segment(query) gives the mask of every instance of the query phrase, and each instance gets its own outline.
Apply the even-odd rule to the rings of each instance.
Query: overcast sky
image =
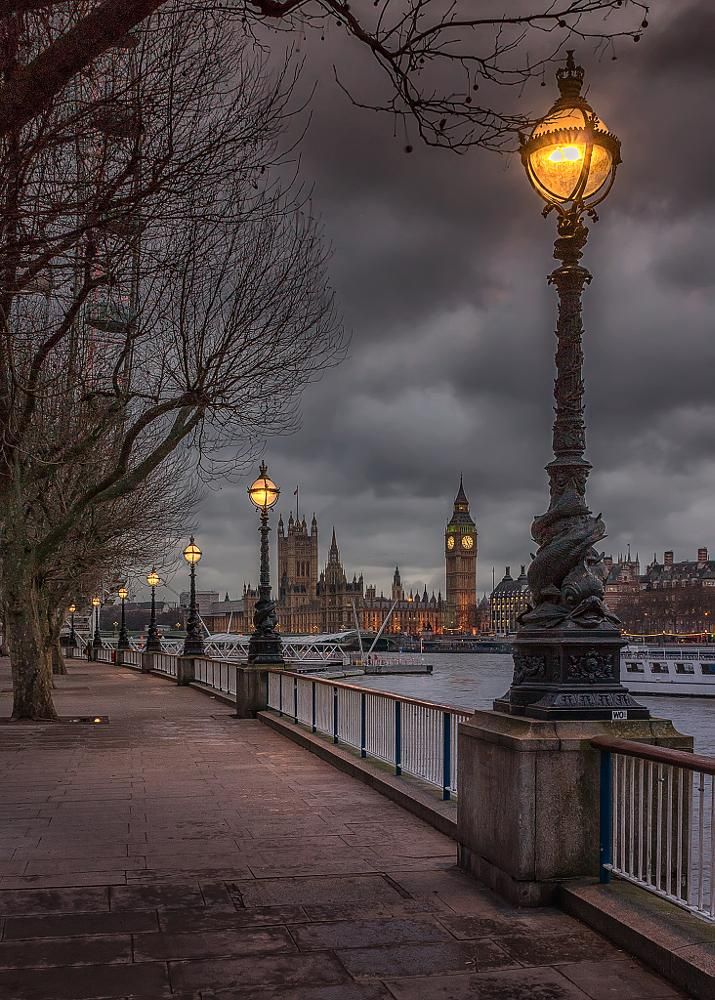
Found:
[[[354,45],[329,39],[319,50],[317,39],[307,39],[305,84],[317,80],[310,127],[302,147],[302,177],[314,186],[314,205],[333,247],[331,275],[352,341],[349,358],[305,396],[302,426],[294,435],[267,442],[265,457],[283,492],[279,506],[287,519],[296,483],[301,487],[301,513],[319,517],[322,564],[335,525],[344,565],[387,591],[397,563],[405,583],[444,590],[443,532],[462,473],[479,534],[479,590],[491,589],[492,569],[527,562],[535,544],[529,538],[530,519],[548,506],[545,465],[550,459],[555,298],[544,277],[553,266],[554,219],[544,220],[517,158],[478,151],[462,156],[419,146],[407,156],[388,119],[353,107],[332,81],[329,59],[337,57],[354,77],[376,72]],[[700,544],[715,546],[712,497],[715,484],[714,374],[715,370],[715,195],[712,116],[715,16],[712,0],[655,2],[641,43],[622,43],[617,62],[580,49],[593,106],[623,143],[623,164],[589,240],[584,263],[595,275],[584,301],[590,499],[608,525],[607,551],[639,550],[642,563],[672,547],[678,558],[693,558]],[[200,507],[197,536],[204,552],[199,586],[238,594],[245,580],[257,581],[257,523],[245,494],[247,481],[209,492]],[[545,112],[556,94],[554,78],[528,88],[521,99],[529,113]]]

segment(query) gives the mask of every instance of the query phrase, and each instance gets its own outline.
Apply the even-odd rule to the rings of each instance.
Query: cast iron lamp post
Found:
[[[70,617],[70,648],[73,650],[76,645],[76,635],[74,625],[74,617],[76,610],[76,605],[74,602],[69,605],[68,610]]]
[[[268,512],[277,502],[280,491],[274,482],[268,477],[266,464],[262,461],[259,476],[248,489],[249,498],[260,513],[260,573],[259,596],[254,612],[254,631],[249,641],[248,660],[249,664],[284,664],[281,637],[276,631],[277,619],[274,602],[271,598],[269,559],[269,537]]]
[[[121,602],[121,607],[120,628],[117,646],[117,650],[125,650],[129,648],[129,641],[126,628],[125,611],[125,601],[128,596],[128,591],[125,586],[121,586],[118,590],[118,595]]]
[[[202,556],[202,552],[194,540],[194,536],[191,536],[189,544],[183,551],[183,555],[190,567],[190,604],[186,635],[183,650],[183,656],[201,656],[204,652],[203,639],[200,630],[200,625],[196,601],[195,576],[195,567]]]
[[[606,571],[604,556],[593,547],[607,534],[601,515],[594,516],[586,503],[586,483],[592,465],[584,458],[585,438],[581,302],[583,290],[592,275],[579,263],[589,234],[583,216],[598,221],[594,209],[610,191],[620,159],[620,144],[581,95],[584,74],[569,51],[566,66],[556,72],[560,95],[546,116],[537,123],[529,137],[522,136],[521,158],[531,185],[547,203],[543,215],[556,211],[558,232],[553,255],[560,263],[547,280],[556,287],[559,300],[553,438],[554,459],[549,463],[550,503],[548,512],[533,519],[532,536],[539,547],[527,573],[533,606],[519,616],[519,626],[514,644],[514,676],[509,692],[493,704],[497,711],[543,719],[622,719],[649,718],[649,714],[620,683],[621,622],[604,605]]]
[[[151,589],[151,603],[150,622],[145,647],[145,652],[161,652],[161,643],[156,624],[156,614],[155,591],[156,587],[161,581],[153,566],[151,572],[146,576],[146,581]]]
[[[95,626],[92,647],[95,651],[103,648],[102,645],[100,630],[100,620],[101,598],[98,596],[93,597],[91,602],[95,612]]]

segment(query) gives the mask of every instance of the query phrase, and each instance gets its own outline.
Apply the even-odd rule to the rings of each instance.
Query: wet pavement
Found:
[[[61,716],[109,717],[109,723],[0,724],[0,997],[10,1000],[95,1000],[101,998],[208,1000],[254,997],[260,1000],[648,1000],[685,996],[573,918],[555,910],[517,910],[455,868],[455,843],[380,795],[257,722],[233,720],[228,707],[191,688],[179,688],[165,679],[100,664],[75,663],[57,685],[56,702]],[[0,661],[0,719],[10,714],[8,661]]]

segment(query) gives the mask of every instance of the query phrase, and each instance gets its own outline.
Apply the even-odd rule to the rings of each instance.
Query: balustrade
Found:
[[[591,742],[601,753],[600,835],[601,881],[606,883],[613,876],[631,882],[709,921],[715,920],[715,759],[625,740],[598,738]]]
[[[268,672],[267,698],[269,707],[294,721],[356,750],[365,758],[372,758],[391,765],[396,774],[409,774],[439,788],[446,800],[456,793],[457,726],[459,722],[469,717],[469,713],[454,707],[425,702],[340,682],[281,670]]]

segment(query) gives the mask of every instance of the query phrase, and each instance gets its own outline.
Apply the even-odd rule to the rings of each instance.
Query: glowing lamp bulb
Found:
[[[552,151],[548,157],[550,161],[555,163],[568,161],[573,162],[583,159],[584,153],[584,149],[578,146],[570,145],[571,146],[558,147]]]

